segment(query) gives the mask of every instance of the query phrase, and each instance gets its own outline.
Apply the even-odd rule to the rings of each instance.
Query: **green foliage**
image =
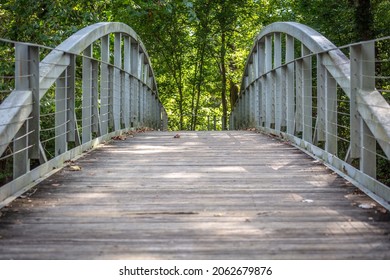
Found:
[[[240,84],[245,60],[253,44],[253,40],[262,27],[277,21],[297,21],[308,25],[321,33],[338,46],[373,37],[390,36],[390,2],[381,0],[209,0],[101,0],[97,1],[83,0],[7,0],[0,3],[0,37],[17,41],[26,41],[54,47],[83,27],[100,21],[118,21],[126,23],[134,29],[142,39],[151,57],[159,88],[160,98],[168,112],[170,129],[174,130],[183,129],[195,130],[213,127],[214,116],[217,121],[216,129],[222,129],[222,118],[227,119],[229,114],[229,87]],[[8,78],[14,71],[12,62],[3,59],[0,63],[0,103],[13,87],[13,80]],[[51,115],[54,111],[54,104],[48,99],[42,103],[42,114],[48,114],[47,118],[42,118],[41,127],[53,127]],[[389,47],[378,42],[377,49],[377,60],[389,61]],[[0,58],[13,57],[13,49],[4,43],[0,43]],[[385,98],[390,101],[390,84],[386,79],[378,82]],[[385,76],[390,76],[390,63],[381,63],[378,70]],[[347,109],[347,100],[343,101],[340,96],[340,112]],[[349,119],[341,116],[338,123],[348,125]],[[49,141],[43,147],[51,152],[53,143]],[[348,131],[339,131],[341,137],[347,137]],[[50,131],[44,132],[46,138],[50,138]],[[380,166],[387,166],[380,161]]]
[[[0,16],[5,24],[0,25],[0,37],[18,41],[23,41],[36,43],[54,47],[81,28],[93,23],[110,19],[109,0],[99,1],[95,1],[55,0],[51,1],[45,0],[10,0],[0,6]]]
[[[229,113],[229,85],[239,85],[246,57],[252,45],[253,39],[263,26],[276,21],[297,21],[307,24],[322,33],[337,45],[343,45],[354,41],[359,37],[357,25],[359,21],[359,4],[368,1],[334,0],[301,0],[297,1],[287,0],[150,0],[147,1],[131,0],[78,1],[73,0],[10,0],[0,4],[0,17],[4,24],[0,28],[0,37],[20,41],[28,41],[54,47],[81,28],[99,21],[119,21],[127,23],[138,33],[144,42],[152,59],[159,87],[160,97],[169,114],[171,129],[198,129],[206,126],[207,115],[227,118]],[[376,34],[384,35],[388,32],[389,12],[387,1],[371,1],[372,25]],[[2,67],[2,72],[7,71]]]

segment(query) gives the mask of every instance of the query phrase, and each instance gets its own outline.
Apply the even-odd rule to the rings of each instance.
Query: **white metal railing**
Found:
[[[379,39],[338,48],[319,33],[304,25],[290,22],[280,22],[269,25],[261,31],[257,38],[247,61],[242,81],[240,94],[230,118],[230,129],[239,129],[255,127],[267,133],[274,134],[286,139],[315,156],[388,208],[390,199],[390,104],[390,59],[389,55],[390,38]]]
[[[0,203],[53,169],[61,166],[64,162],[114,136],[123,133],[132,128],[147,127],[158,129],[167,129],[167,115],[159,100],[156,82],[149,57],[142,42],[130,27],[121,23],[98,23],[80,30],[54,49],[27,43],[14,42],[0,39],[0,173],[3,184],[0,188]],[[12,181],[4,184],[10,176]]]

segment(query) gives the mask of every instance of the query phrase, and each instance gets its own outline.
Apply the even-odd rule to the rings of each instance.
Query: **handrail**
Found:
[[[265,27],[257,37],[247,60],[241,85],[240,95],[234,107],[230,120],[230,128],[235,129],[253,127],[285,138],[319,158],[380,202],[388,206],[390,199],[390,188],[385,184],[377,180],[377,157],[389,164],[390,154],[390,105],[383,96],[387,88],[378,88],[376,81],[381,77],[375,75],[375,64],[380,63],[375,54],[375,42],[379,40],[357,43],[339,48],[319,33],[307,26],[291,22],[278,22]],[[377,151],[376,142],[381,147]],[[382,84],[388,82],[384,79]]]
[[[122,23],[112,23],[104,22],[89,26],[77,32],[54,49],[34,44],[15,42],[0,39],[0,43],[7,46],[8,50],[15,49],[14,66],[7,62],[9,67],[15,69],[14,77],[7,87],[12,89],[0,105],[0,163],[7,158],[12,158],[14,180],[0,188],[0,201],[6,199],[43,175],[79,154],[116,135],[123,133],[132,128],[145,127],[156,129],[167,129],[167,116],[164,108],[159,100],[156,81],[150,59],[142,42],[133,29]],[[49,128],[41,127],[44,125],[41,104],[43,102],[55,103],[55,111],[49,114],[53,120]],[[54,146],[51,156],[45,150],[45,144]],[[45,131],[51,131],[51,136],[43,140]],[[52,50],[40,61],[40,57],[44,55],[48,49]],[[0,61],[6,63],[6,58],[0,57]],[[0,72],[0,82],[5,79]],[[40,165],[33,170],[32,165]]]

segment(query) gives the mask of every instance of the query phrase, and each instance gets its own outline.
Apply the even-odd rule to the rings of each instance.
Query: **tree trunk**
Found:
[[[369,0],[355,0],[355,24],[356,32],[358,37],[357,40],[362,41],[373,39],[374,39],[373,20],[372,8],[371,1]]]
[[[197,98],[195,108],[194,124],[194,128],[192,129],[196,130],[197,123],[198,119],[197,116],[199,108],[200,99],[201,91],[201,87],[203,80],[204,61],[205,52],[206,46],[206,42],[203,42],[200,56],[199,73],[199,78],[197,81]]]
[[[226,54],[226,35],[224,31],[222,31],[221,38],[221,48],[220,59],[221,59],[220,63],[222,88],[221,89],[222,109],[223,110],[222,123],[222,130],[227,130],[227,113],[228,109],[227,102],[227,96],[226,92],[227,86],[226,87],[227,79],[227,75],[225,62]]]

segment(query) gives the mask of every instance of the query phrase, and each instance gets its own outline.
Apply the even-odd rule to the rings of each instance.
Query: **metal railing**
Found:
[[[121,23],[98,23],[80,30],[54,49],[32,44],[16,42],[0,39],[0,183],[0,202],[10,197],[52,170],[62,166],[64,162],[116,135],[124,133],[133,128],[143,127],[167,129],[167,116],[158,96],[156,81],[149,57],[142,42],[131,28]]]
[[[352,44],[339,49],[319,33],[304,25],[290,22],[273,23],[263,29],[257,38],[247,61],[242,81],[240,95],[230,118],[230,129],[241,129],[253,127],[288,140],[321,160],[379,202],[389,208],[390,196],[390,83],[390,38],[386,38]]]

